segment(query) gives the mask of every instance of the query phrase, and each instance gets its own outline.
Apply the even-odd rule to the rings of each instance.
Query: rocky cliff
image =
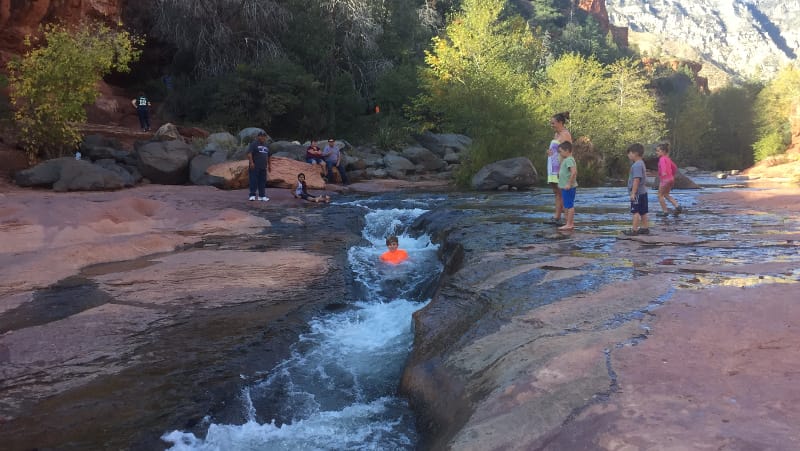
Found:
[[[22,53],[25,36],[35,33],[40,24],[57,21],[68,23],[78,23],[82,20],[87,19],[109,20],[114,21],[119,20],[124,0],[73,0],[69,1],[51,0],[0,0],[0,66],[4,68],[11,55]]]
[[[775,73],[778,68],[790,61],[796,60],[800,49],[800,10],[796,1],[784,2],[773,0],[604,0],[611,25],[630,28],[630,42],[642,51],[658,57],[671,56],[702,62],[704,66],[704,76],[708,77],[712,89],[731,79],[738,80],[754,77],[767,77]]]

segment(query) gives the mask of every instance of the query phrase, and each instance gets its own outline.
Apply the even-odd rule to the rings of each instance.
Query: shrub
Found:
[[[14,60],[9,63],[12,104],[15,108],[14,118],[20,131],[23,145],[31,162],[44,158],[58,157],[72,151],[81,139],[75,124],[86,121],[85,105],[93,103],[99,95],[97,87],[103,76],[114,70],[124,72],[129,71],[129,64],[139,57],[142,40],[125,31],[113,30],[103,24],[89,23],[72,27],[50,24],[41,28],[43,45],[37,46],[37,40],[27,36],[24,43],[29,49],[21,59]]]

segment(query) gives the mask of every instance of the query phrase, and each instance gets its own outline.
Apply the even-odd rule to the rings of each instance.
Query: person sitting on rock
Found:
[[[343,184],[346,185],[349,183],[342,159],[342,153],[336,145],[335,140],[331,138],[323,150],[322,155],[326,163],[327,169],[327,181],[331,181],[332,169],[335,166],[339,174]]]
[[[312,139],[310,145],[307,149],[306,154],[306,162],[312,165],[317,164],[320,166],[320,174],[324,179],[327,175],[327,167],[325,164],[323,156],[322,151],[317,145],[317,141]]]
[[[380,256],[381,261],[395,265],[403,262],[408,259],[408,254],[405,250],[399,249],[399,241],[397,236],[389,236],[386,240],[386,244],[389,250],[385,252]]]
[[[315,196],[311,194],[307,191],[307,186],[304,173],[300,173],[297,177],[297,183],[294,189],[293,196],[296,198],[300,198],[304,200],[311,201],[317,203],[322,202],[329,203],[331,198],[327,195],[323,195]]]

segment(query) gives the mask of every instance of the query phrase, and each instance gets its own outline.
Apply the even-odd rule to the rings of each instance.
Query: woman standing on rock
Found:
[[[565,128],[565,124],[569,119],[570,115],[569,112],[563,112],[553,115],[550,121],[550,125],[554,130],[554,137],[551,141],[547,151],[547,181],[553,191],[555,198],[555,210],[553,218],[550,219],[545,223],[557,225],[563,225],[561,218],[563,210],[563,200],[561,190],[558,185],[558,178],[560,166],[558,147],[562,142],[568,142],[572,143],[572,138],[570,132]]]

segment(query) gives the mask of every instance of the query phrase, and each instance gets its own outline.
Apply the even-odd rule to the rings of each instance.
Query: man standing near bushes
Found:
[[[322,156],[326,163],[327,171],[327,181],[331,181],[332,173],[331,168],[335,166],[339,173],[343,184],[346,185],[349,183],[344,166],[342,155],[333,138],[330,138],[322,152]]]
[[[249,164],[248,168],[249,184],[249,201],[255,201],[256,199],[262,201],[270,201],[266,194],[267,173],[271,169],[269,148],[267,144],[267,134],[263,131],[259,131],[256,139],[248,146],[247,153]],[[258,198],[256,198],[256,190],[258,194]]]

